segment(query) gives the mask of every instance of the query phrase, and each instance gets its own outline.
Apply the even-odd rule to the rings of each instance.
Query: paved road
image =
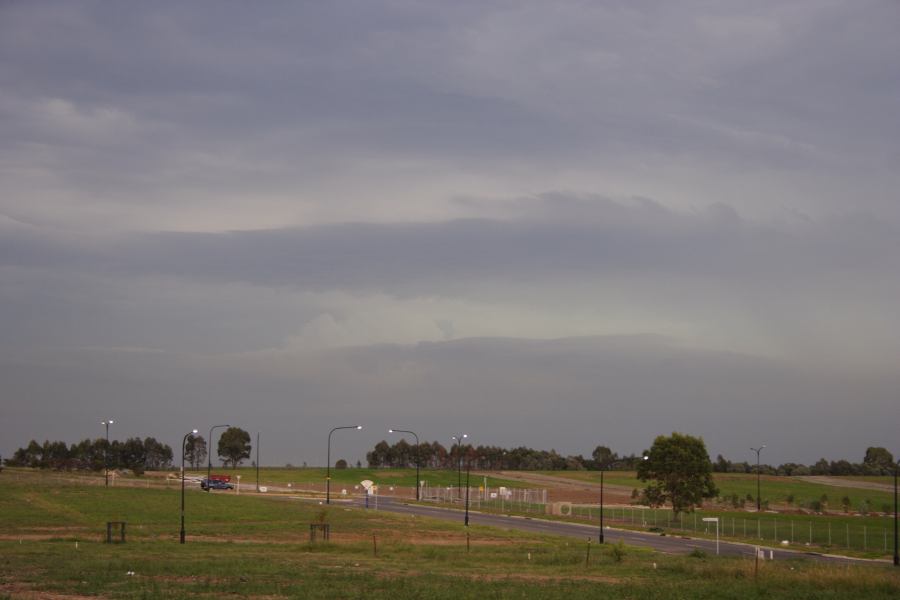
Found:
[[[597,526],[470,511],[470,524],[474,524],[546,534],[566,536],[586,540],[589,536],[596,542],[599,531]],[[676,554],[686,554],[698,548],[712,555],[716,554],[716,541],[675,536],[669,536],[626,530],[607,528],[605,532],[605,543],[615,543],[620,540],[629,545],[650,547],[661,552]],[[461,510],[410,504],[400,501],[381,497],[377,509],[462,522],[464,517]],[[766,547],[766,557],[773,550],[775,559],[810,559],[822,562],[837,564],[890,564],[890,561],[876,561]],[[754,546],[731,542],[719,541],[719,551],[721,555],[753,557]]]

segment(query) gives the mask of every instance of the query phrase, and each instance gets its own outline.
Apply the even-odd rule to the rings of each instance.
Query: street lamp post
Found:
[[[757,512],[760,512],[761,508],[760,481],[760,451],[767,446],[763,445],[758,448],[749,448],[753,451],[756,452],[757,458]]]
[[[605,465],[601,462],[600,469],[600,500],[599,523],[600,524],[598,540],[600,544],[604,544],[604,476],[605,470],[618,464],[624,461],[615,461]],[[643,455],[642,460],[647,460],[650,458],[646,455]]]
[[[183,437],[182,452],[181,481],[181,518],[180,541],[181,545],[185,543],[185,462],[186,444],[187,438],[191,435],[196,435],[198,432],[197,428],[192,430]]]
[[[462,499],[461,496],[461,467],[462,463],[461,456],[461,440],[468,437],[468,434],[462,433],[451,437],[451,439],[455,440],[457,449],[458,477],[458,484],[457,488],[458,492],[458,499]]]
[[[408,430],[395,429],[389,429],[389,433],[408,433],[414,436],[416,441],[416,500],[420,501],[420,478],[419,474],[420,466],[420,451],[419,438],[415,432]]]
[[[466,460],[467,472],[466,484],[467,483],[465,498],[465,514],[464,523],[467,528],[469,525],[469,492],[470,486],[469,482],[470,468],[470,461]]]
[[[209,484],[211,473],[211,466],[212,444],[212,433],[214,429],[219,428],[226,428],[231,426],[227,424],[221,425],[215,425],[210,428],[209,436],[208,441],[209,446],[208,451],[208,468],[206,489],[207,493],[211,491],[211,487]]]
[[[109,447],[109,425],[115,423],[111,418],[100,423],[101,425],[105,425],[106,435],[106,445],[104,453],[105,480],[105,484],[108,489],[109,485],[109,463],[108,459]]]
[[[329,433],[328,439],[327,460],[326,471],[327,469],[326,480],[326,504],[330,504],[330,455],[331,437],[334,431],[342,429],[352,429],[361,430],[363,426],[359,425],[354,426],[334,427]]]
[[[898,552],[898,464],[894,463],[894,551],[893,562],[894,566],[900,566],[900,552]]]

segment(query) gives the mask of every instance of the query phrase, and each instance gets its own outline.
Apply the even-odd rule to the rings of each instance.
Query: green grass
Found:
[[[886,507],[892,507],[893,499],[892,492],[859,488],[831,486],[807,481],[801,478],[763,475],[760,484],[761,497],[764,501],[768,500],[770,504],[799,507],[814,501],[820,501],[823,495],[827,496],[827,509],[833,511],[842,509],[842,500],[845,496],[849,498],[851,511],[856,511],[863,507],[864,501],[869,512],[880,512]],[[755,498],[757,493],[756,474],[730,474],[716,473],[713,478],[722,498],[737,494],[739,498],[746,500],[748,495]],[[612,485],[617,485],[640,490],[646,485],[638,480],[634,471],[611,471],[604,474],[604,483]],[[541,474],[552,475],[569,479],[599,484],[600,473],[595,471],[545,471]],[[860,482],[893,483],[892,477],[840,477],[849,483]]]
[[[881,567],[834,568],[805,562],[765,562],[757,580],[750,560],[729,558],[669,556],[635,548],[593,547],[587,564],[587,542],[472,526],[467,532],[460,524],[337,506],[330,507],[324,515],[333,530],[331,543],[308,543],[308,524],[322,516],[322,505],[284,498],[190,492],[186,493],[188,544],[178,544],[180,494],[177,489],[105,488],[61,481],[50,476],[11,480],[3,473],[0,500],[0,598],[36,591],[121,598],[239,597],[244,598],[355,598],[403,600],[409,598],[500,598],[553,599],[626,597],[635,599],[710,598],[896,598],[900,593],[900,576],[894,569]],[[129,521],[127,544],[100,544],[104,522],[113,519]],[[466,532],[472,539],[467,551]]]
[[[370,480],[383,487],[395,486],[415,488],[416,482],[415,469],[391,469],[349,468],[347,469],[330,469],[332,485],[350,486],[357,485],[363,480]],[[299,487],[324,485],[326,478],[326,469],[317,467],[302,468],[290,467],[260,467],[260,485],[285,485],[289,483]],[[457,471],[444,469],[420,469],[420,479],[430,486],[457,486]],[[256,469],[252,467],[244,467],[233,469],[213,466],[212,473],[232,475],[233,480],[237,475],[241,475],[243,484],[256,484]],[[524,487],[522,482],[489,477],[489,486]],[[189,474],[206,475],[206,468],[196,471],[188,470]],[[481,480],[480,474],[476,479],[480,484]],[[465,473],[461,475],[464,481]]]

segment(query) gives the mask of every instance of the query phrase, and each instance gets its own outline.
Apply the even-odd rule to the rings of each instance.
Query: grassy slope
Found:
[[[352,486],[367,478],[382,486],[390,486],[415,487],[416,483],[415,469],[385,469],[352,468],[331,470],[332,485]],[[322,468],[261,467],[260,472],[261,485],[285,485],[289,483],[296,485],[325,485],[326,469]],[[419,478],[430,486],[457,486],[457,471],[442,469],[421,469]],[[213,467],[212,472],[235,476],[240,474],[244,483],[256,483],[256,469],[249,467],[243,467],[235,470],[218,467]],[[523,483],[489,477],[489,486],[523,487]],[[482,478],[472,475],[473,485],[479,485]],[[205,476],[206,469],[195,473]],[[465,471],[461,477],[465,482]]]
[[[119,598],[176,598],[196,595],[252,597],[357,598],[603,598],[607,597],[654,598],[894,598],[900,596],[900,576],[892,569],[883,567],[836,569],[807,564],[765,563],[758,582],[754,582],[750,560],[672,557],[626,548],[623,559],[617,562],[611,547],[593,548],[590,565],[585,565],[586,544],[558,538],[471,527],[472,549],[467,553],[464,530],[459,524],[333,506],[326,514],[334,532],[332,543],[308,545],[308,523],[318,518],[322,506],[284,499],[187,492],[188,545],[177,544],[180,495],[177,490],[84,487],[37,479],[27,483],[4,480],[0,504],[0,590],[19,593],[29,588]],[[114,518],[129,521],[129,542],[123,546],[97,543],[105,521]],[[378,543],[378,555],[373,554],[372,535]]]
[[[857,510],[863,501],[867,501],[870,510],[880,511],[886,505],[892,506],[893,498],[892,492],[848,487],[838,487],[814,483],[791,477],[761,476],[761,497],[773,504],[786,504],[788,496],[793,495],[794,499],[793,504],[797,506],[815,500],[820,500],[823,495],[827,496],[829,509],[840,510],[842,497],[850,497],[852,510]],[[755,498],[757,490],[756,485],[756,476],[752,474],[717,474],[713,477],[722,497],[726,497],[736,493],[741,498],[745,498],[749,495]],[[645,485],[636,478],[635,472],[612,471],[605,474],[604,479],[605,483],[640,489]],[[599,483],[599,473],[592,471],[567,471],[557,472],[549,471],[541,473],[583,481]],[[840,478],[851,483],[855,481],[886,483],[893,478],[881,477],[845,477]]]

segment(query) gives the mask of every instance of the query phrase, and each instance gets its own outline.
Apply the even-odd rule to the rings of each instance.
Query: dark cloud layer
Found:
[[[99,351],[46,355],[40,368],[22,366],[29,361],[5,356],[1,367],[10,395],[30,395],[30,404],[12,406],[8,422],[27,436],[33,415],[41,415],[40,434],[71,440],[94,432],[92,414],[128,414],[120,419],[120,436],[152,431],[174,443],[179,425],[207,426],[211,412],[263,434],[269,458],[282,462],[322,461],[324,431],[335,424],[364,423],[363,433],[340,440],[340,455],[355,459],[386,435],[388,427],[412,426],[425,438],[442,440],[460,429],[468,432],[476,443],[553,447],[562,452],[589,453],[600,442],[628,452],[641,452],[656,435],[678,430],[703,435],[712,451],[741,460],[751,443],[767,442],[773,460],[814,461],[822,455],[860,458],[868,441],[888,440],[898,411],[892,392],[898,382],[891,376],[851,384],[834,374],[779,365],[773,361],[735,354],[692,350],[653,336],[549,340],[473,339],[454,342],[335,350],[319,354],[280,353],[209,361],[195,356]],[[824,441],[822,435],[834,421],[845,422],[844,435]]]
[[[658,433],[679,429],[706,436],[712,448],[738,458],[748,444],[766,442],[778,460],[813,460],[821,455],[857,458],[867,444],[890,445],[900,327],[894,300],[900,295],[898,63],[900,5],[890,0],[855,3],[802,0],[733,4],[646,2],[360,1],[251,5],[240,3],[5,2],[0,4],[0,365],[7,386],[0,425],[4,455],[29,437],[82,437],[112,412],[126,433],[163,435],[220,411],[265,432],[275,462],[321,461],[319,431],[337,421],[363,419],[378,431],[400,415],[436,439],[446,426],[468,430],[480,441],[588,452],[599,442],[638,452]],[[352,447],[356,457],[384,434],[374,434]],[[840,428],[842,439],[823,442],[820,431]]]

